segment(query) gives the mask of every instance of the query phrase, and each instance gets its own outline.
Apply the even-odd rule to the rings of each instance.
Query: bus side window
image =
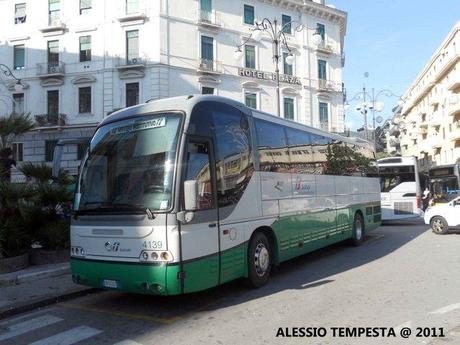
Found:
[[[314,169],[314,173],[319,175],[326,174],[327,170],[327,159],[328,145],[331,143],[332,139],[319,135],[315,134],[311,134],[312,142],[313,161]]]
[[[258,150],[260,162],[260,170],[268,172],[289,173],[290,171],[290,163],[287,140],[284,127],[274,123],[270,123],[262,120],[256,120],[255,122],[258,144]]]
[[[311,144],[311,138],[309,133],[291,128],[287,128],[287,134],[289,145],[289,151],[291,171],[293,173],[309,174],[314,173],[314,167],[312,163],[313,159]]]
[[[252,149],[248,120],[245,115],[235,108],[228,106],[216,108],[213,112],[213,120],[214,130],[216,175],[218,200],[219,207],[222,207],[235,204],[239,201],[253,173]]]

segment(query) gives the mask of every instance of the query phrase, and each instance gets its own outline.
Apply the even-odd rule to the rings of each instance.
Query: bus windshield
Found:
[[[79,191],[76,197],[75,210],[80,212],[131,211],[149,210],[156,211],[165,211],[171,207],[173,174],[174,170],[178,137],[178,131],[181,119],[179,115],[171,114],[160,114],[162,115],[144,116],[108,124],[98,129],[91,142],[89,153],[83,168]]]
[[[379,171],[381,188],[381,192],[390,192],[399,185],[404,182],[416,182],[416,174],[413,166],[400,166],[390,167],[386,166],[384,167],[379,167]]]

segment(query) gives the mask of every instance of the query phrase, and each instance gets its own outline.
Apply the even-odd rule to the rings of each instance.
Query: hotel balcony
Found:
[[[432,149],[438,149],[442,148],[442,141],[439,135],[431,135],[427,140],[427,141],[429,145]]]
[[[35,115],[35,119],[36,127],[40,128],[41,127],[60,127],[65,125],[66,123],[66,119],[67,115],[65,114],[42,114],[38,115]]]
[[[319,91],[324,92],[340,92],[340,88],[342,87],[332,81],[324,79],[318,79],[318,82],[317,87]]]
[[[123,57],[118,57],[116,67],[118,70],[135,69],[142,69],[146,67],[146,63],[144,59],[140,57],[133,57],[129,58]]]
[[[61,20],[61,16],[59,11],[57,12],[49,15],[48,18],[48,25],[40,30],[43,34],[44,36],[53,35],[57,34],[62,33],[66,30],[66,26],[64,22]]]
[[[206,59],[199,59],[197,63],[197,70],[198,72],[214,74],[221,74],[223,70],[222,65],[222,63],[218,61]]]
[[[449,77],[449,81],[446,86],[447,86],[447,89],[451,91],[456,91],[460,89],[460,73],[458,72],[450,76]]]
[[[37,64],[37,76],[41,78],[58,77],[63,77],[65,74],[65,64],[62,62],[47,62],[43,63]]]
[[[400,132],[400,126],[395,124],[391,126],[388,133],[391,135],[398,135]]]
[[[326,43],[327,42],[322,42],[316,47],[316,51],[321,53],[329,55],[333,53],[333,49],[331,45]]]
[[[217,29],[221,27],[221,19],[220,14],[215,11],[208,11],[199,9],[197,12],[197,23],[198,25],[210,28]]]
[[[143,4],[138,4],[140,5],[127,7],[126,5],[122,7],[119,11],[117,16],[117,20],[119,21],[122,26],[143,24],[147,17],[146,13],[146,9]]]

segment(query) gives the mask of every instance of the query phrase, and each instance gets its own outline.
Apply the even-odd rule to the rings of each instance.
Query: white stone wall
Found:
[[[46,138],[57,139],[77,135],[82,126],[95,125],[109,112],[125,106],[125,83],[140,82],[140,101],[201,92],[201,86],[213,86],[216,90],[216,94],[243,101],[245,90],[256,91],[258,95],[258,109],[276,114],[276,91],[275,82],[242,77],[238,76],[238,67],[243,67],[244,60],[234,61],[235,46],[248,36],[251,26],[243,23],[243,13],[244,3],[255,6],[255,19],[261,21],[264,17],[281,20],[281,15],[286,14],[311,29],[288,35],[288,43],[295,55],[294,75],[300,78],[302,86],[281,83],[282,93],[295,97],[296,120],[319,127],[319,100],[329,103],[329,130],[343,132],[342,69],[341,61],[347,16],[344,12],[325,6],[323,1],[286,0],[280,5],[277,1],[235,0],[213,0],[213,10],[216,14],[219,26],[214,29],[198,24],[200,2],[196,0],[170,0],[140,1],[140,13],[129,20],[125,15],[125,0],[95,0],[90,14],[80,15],[78,0],[61,0],[61,20],[65,26],[64,30],[48,32],[42,32],[48,25],[48,0],[1,0],[0,5],[0,62],[13,67],[13,46],[22,44],[26,47],[25,68],[14,72],[25,84],[25,108],[32,116],[47,113],[46,96],[48,90],[60,90],[60,113],[66,114],[66,125],[59,129],[50,128],[24,136],[24,160],[39,161],[43,159],[42,147]],[[59,78],[39,78],[37,64],[47,63],[47,44],[48,40],[60,40],[60,60],[65,64],[65,74]],[[222,74],[208,74],[197,71],[198,61],[200,57],[200,34],[215,37],[214,58],[222,63]],[[139,29],[140,45],[139,57],[145,62],[145,68],[124,70],[117,68],[125,57],[125,31]],[[266,37],[259,42],[255,42],[258,70],[274,72],[271,43]],[[92,86],[92,108],[90,114],[78,114],[78,87]],[[326,44],[332,48],[330,53],[320,53],[312,43],[312,36],[318,22],[326,26]],[[327,77],[334,86],[335,91],[321,92],[318,87],[317,58],[327,60]],[[92,40],[92,62],[79,62],[79,37],[90,35]],[[14,92],[0,85],[0,115],[12,111],[11,97]],[[27,2],[27,21],[23,24],[14,25],[14,3]]]

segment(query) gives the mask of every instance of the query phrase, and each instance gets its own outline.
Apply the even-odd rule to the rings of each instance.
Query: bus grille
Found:
[[[411,202],[395,202],[394,205],[394,213],[395,215],[412,214],[413,212],[413,203]]]

